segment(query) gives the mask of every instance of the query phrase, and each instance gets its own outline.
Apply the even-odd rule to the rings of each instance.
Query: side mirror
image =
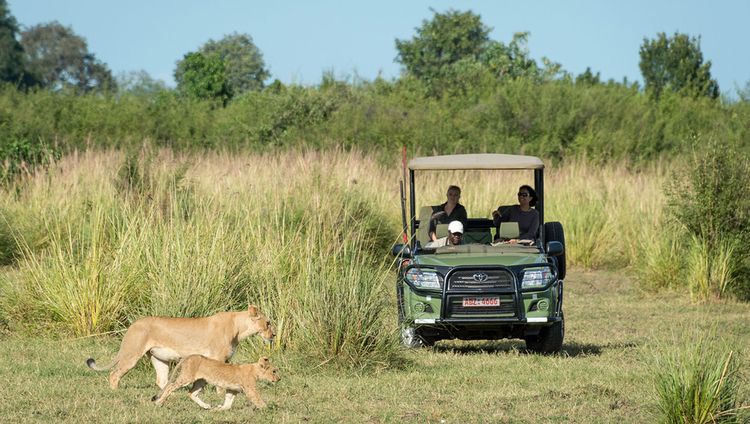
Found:
[[[546,251],[547,255],[552,256],[559,256],[563,254],[564,252],[564,247],[562,243],[558,241],[549,241],[546,246]]]
[[[408,244],[397,244],[393,246],[391,254],[396,257],[400,257],[411,258],[412,255],[410,247]]]

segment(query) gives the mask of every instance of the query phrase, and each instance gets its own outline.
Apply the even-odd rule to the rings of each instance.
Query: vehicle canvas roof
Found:
[[[541,159],[533,156],[502,154],[486,154],[469,154],[445,155],[413,158],[408,165],[410,170],[486,170],[543,169],[544,165]]]

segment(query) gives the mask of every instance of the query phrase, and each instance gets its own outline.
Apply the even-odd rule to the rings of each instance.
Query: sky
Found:
[[[175,63],[187,53],[197,50],[210,39],[217,40],[233,32],[249,34],[261,52],[272,77],[284,82],[310,85],[319,83],[324,72],[333,72],[336,77],[371,80],[379,76],[390,79],[398,77],[402,68],[396,61],[395,39],[411,39],[416,33],[415,29],[437,12],[470,10],[480,15],[483,23],[492,29],[490,38],[507,44],[516,32],[530,32],[528,49],[532,58],[539,60],[544,57],[561,64],[563,69],[576,76],[589,67],[604,80],[643,81],[638,66],[640,46],[645,38],[655,38],[660,31],[671,35],[678,31],[699,38],[704,59],[712,63],[711,72],[723,93],[730,95],[750,83],[750,0],[638,0],[618,1],[596,0],[468,0],[458,1],[436,0],[276,0],[272,1],[236,0],[8,0],[10,10],[22,28],[56,20],[86,39],[90,50],[117,75],[125,72],[142,70],[173,87]]]

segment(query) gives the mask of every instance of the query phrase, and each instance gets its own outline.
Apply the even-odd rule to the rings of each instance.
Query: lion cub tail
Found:
[[[107,370],[111,368],[117,363],[117,359],[116,359],[111,363],[107,365],[103,366],[98,366],[93,358],[88,358],[86,361],[86,365],[90,368],[96,371],[103,371]]]

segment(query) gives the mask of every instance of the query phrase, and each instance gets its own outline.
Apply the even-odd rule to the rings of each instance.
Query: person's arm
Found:
[[[502,218],[499,210],[500,208],[498,207],[497,209],[492,211],[493,222],[493,226],[498,227],[501,222],[502,222]]]

